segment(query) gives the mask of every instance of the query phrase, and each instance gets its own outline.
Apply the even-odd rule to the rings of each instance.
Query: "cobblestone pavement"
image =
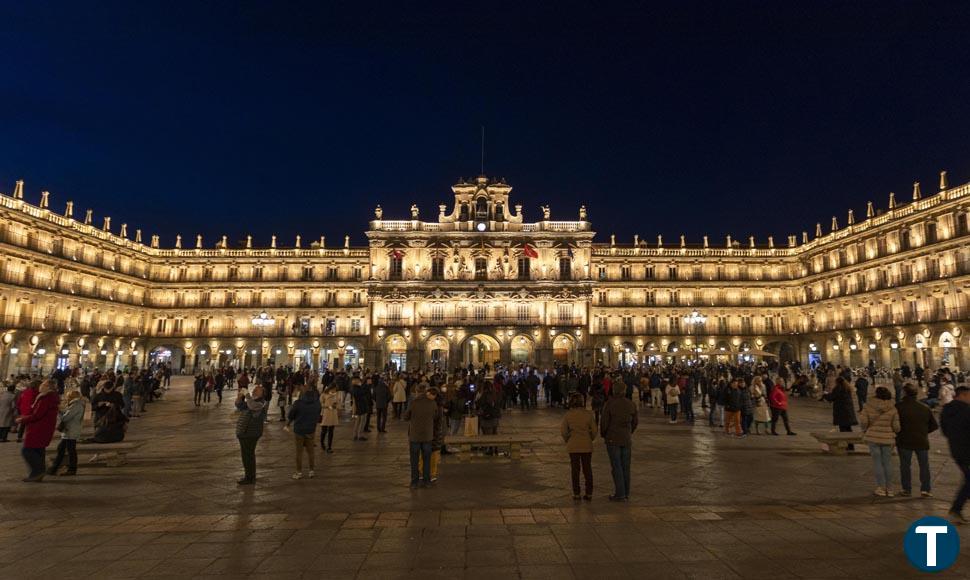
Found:
[[[188,379],[178,378],[164,401],[151,405],[147,415],[133,420],[128,438],[151,440],[125,466],[113,468],[82,465],[76,478],[49,478],[42,484],[21,484],[25,470],[16,443],[0,444],[0,578],[58,577],[385,578],[599,578],[891,578],[917,576],[902,554],[902,536],[909,523],[922,515],[943,515],[959,478],[937,433],[932,442],[936,500],[875,498],[868,454],[834,457],[823,453],[808,431],[828,430],[829,406],[812,401],[794,401],[791,413],[798,436],[729,438],[701,424],[672,426],[645,408],[634,442],[632,501],[618,506],[605,500],[611,489],[605,450],[598,445],[593,460],[597,490],[592,504],[574,504],[568,485],[568,461],[558,434],[559,410],[507,413],[499,430],[532,435],[537,440],[516,464],[503,459],[464,464],[446,456],[436,488],[409,490],[405,423],[389,420],[389,433],[354,443],[348,425],[338,426],[332,455],[317,454],[316,479],[294,481],[293,442],[274,419],[258,447],[258,485],[241,489],[234,484],[241,470],[234,433],[230,391],[223,406],[193,407]],[[970,575],[970,556],[965,555],[944,576]]]

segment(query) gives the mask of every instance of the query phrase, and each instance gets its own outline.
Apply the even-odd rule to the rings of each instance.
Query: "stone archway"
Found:
[[[511,362],[517,364],[534,364],[535,360],[535,344],[532,338],[524,334],[520,334],[512,338],[510,345]]]
[[[554,360],[557,364],[566,366],[577,362],[576,349],[576,341],[573,337],[566,333],[559,333],[553,340],[553,356]]]
[[[409,361],[407,359],[408,342],[406,338],[399,334],[393,334],[386,336],[383,342],[384,352],[384,360],[389,369],[397,371],[407,370]],[[419,361],[410,361],[413,367]]]
[[[494,337],[484,334],[475,334],[465,339],[462,345],[462,366],[472,365],[477,368],[479,368],[487,364],[493,367],[500,359],[500,344]]]
[[[448,368],[451,343],[449,339],[442,335],[433,335],[426,340],[425,347],[425,360],[429,363],[431,367],[443,370],[447,370]]]

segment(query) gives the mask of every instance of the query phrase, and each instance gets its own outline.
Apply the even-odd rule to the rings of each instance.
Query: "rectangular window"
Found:
[[[358,266],[354,266],[353,272],[354,280],[358,281],[362,279],[362,267]]]
[[[626,316],[621,319],[621,330],[623,334],[633,334],[633,321],[632,317]]]
[[[361,293],[359,292],[355,292],[353,293],[352,302],[353,304],[357,305],[361,304]]]
[[[656,294],[654,290],[649,290],[645,292],[645,301],[646,305],[655,305],[656,301]]]
[[[303,272],[302,277],[303,281],[312,281],[314,278],[314,267],[309,265],[303,267]]]
[[[301,306],[307,307],[311,305],[311,297],[309,291],[303,291],[301,295]]]
[[[355,333],[360,333],[361,329],[361,319],[357,318],[353,318],[355,319],[351,319],[351,332],[357,334]]]
[[[671,332],[675,333],[680,332],[681,324],[681,318],[678,316],[669,316],[669,323]]]
[[[159,318],[157,321],[157,333],[162,334],[166,332],[167,319],[163,318]]]
[[[403,276],[403,259],[400,257],[392,257],[390,262],[389,280],[401,280]]]
[[[334,281],[338,280],[338,268],[335,266],[329,266],[327,273],[327,281]]]
[[[263,278],[263,266],[259,265],[258,265],[253,268],[253,276],[254,280],[262,280]]]
[[[677,266],[672,265],[668,267],[668,279],[675,280],[677,279],[678,275],[678,271]]]
[[[606,280],[607,278],[607,268],[604,266],[599,266],[598,269],[598,278],[601,280]]]
[[[527,304],[518,304],[517,307],[517,320],[521,322],[528,322],[530,318],[530,313],[531,307]]]
[[[226,301],[225,301],[227,306],[236,306],[236,295],[235,291],[227,291],[226,296]]]
[[[646,332],[649,334],[656,334],[658,331],[658,322],[656,316],[649,316],[646,320]]]
[[[669,291],[669,305],[679,305],[680,300],[679,291],[675,290]]]
[[[631,270],[631,265],[621,265],[621,279],[628,280],[632,279]]]
[[[183,323],[183,319],[179,318],[174,320],[174,332],[178,334],[182,332]]]
[[[475,265],[475,280],[488,280],[487,266],[487,262],[486,258],[480,257],[475,259],[474,263]]]
[[[336,319],[332,318],[327,318],[324,324],[324,336],[332,336],[336,335],[337,331],[337,323]]]
[[[598,291],[597,293],[597,297],[598,303],[602,305],[606,305],[608,301],[607,298],[607,292],[605,291]]]
[[[608,332],[608,321],[607,317],[597,317],[597,328],[599,333],[604,334]]]
[[[444,320],[444,304],[432,304],[431,307],[430,317],[432,321],[439,322]]]
[[[531,280],[531,263],[530,258],[526,257],[518,257],[518,280]]]
[[[475,320],[484,320],[488,318],[488,306],[484,304],[475,304]]]
[[[560,324],[572,324],[572,320],[573,308],[572,304],[559,304],[558,307],[558,320]]]
[[[559,274],[560,280],[571,280],[571,259],[565,257],[559,259]]]
[[[308,336],[310,333],[310,319],[305,317],[299,319],[297,329],[299,335],[304,336]]]
[[[431,270],[431,280],[443,280],[444,278],[445,262],[444,258],[437,257],[432,259]]]
[[[199,333],[203,335],[208,334],[209,326],[209,318],[203,318],[199,320]]]
[[[648,279],[654,279],[655,277],[655,267],[652,265],[647,265],[645,268],[645,278]]]
[[[256,306],[260,306],[262,303],[262,292],[258,291],[253,291],[252,296],[252,305]]]
[[[203,280],[206,281],[211,281],[212,279],[212,268],[210,267],[205,267],[203,270]]]
[[[228,280],[233,281],[238,280],[238,266],[233,265],[228,267]]]
[[[401,304],[388,304],[387,307],[388,323],[400,323],[402,315],[402,308]]]

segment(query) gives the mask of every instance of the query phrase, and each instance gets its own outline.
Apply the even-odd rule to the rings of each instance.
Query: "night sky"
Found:
[[[323,235],[335,246],[349,233],[358,244],[378,202],[388,219],[406,216],[413,201],[432,222],[457,179],[479,174],[480,125],[487,130],[486,174],[507,179],[530,221],[540,219],[539,205],[550,204],[553,219],[573,219],[584,202],[600,241],[630,242],[634,233],[654,244],[658,232],[672,243],[684,232],[690,240],[777,236],[828,226],[833,213],[843,225],[848,207],[863,217],[867,199],[885,208],[889,191],[909,201],[914,179],[922,181],[924,196],[937,191],[938,170],[947,169],[952,184],[970,181],[970,4],[959,2],[669,2],[651,7],[549,2],[399,3],[266,2],[4,2],[0,14],[0,192],[11,193],[15,179],[25,179],[28,201],[48,189],[57,212],[72,198],[78,216],[88,207],[118,223],[160,234],[165,247],[181,232],[190,245],[199,232],[209,247],[224,234],[237,241],[250,231],[263,246],[274,232],[289,246],[297,233],[308,241]]]

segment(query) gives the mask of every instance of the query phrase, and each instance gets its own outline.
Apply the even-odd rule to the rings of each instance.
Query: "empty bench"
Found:
[[[827,445],[829,452],[835,455],[846,455],[850,444],[855,445],[859,445],[864,444],[864,440],[863,433],[841,432],[816,432],[809,434],[820,442]]]
[[[79,458],[82,456],[90,456],[85,463],[103,463],[110,467],[118,467],[126,464],[129,453],[136,451],[144,445],[147,441],[124,441],[113,443],[86,443],[78,441],[76,448]],[[46,454],[56,454],[56,447],[49,447]]]
[[[516,461],[521,460],[521,445],[533,442],[534,438],[512,435],[474,435],[476,436],[446,437],[445,444],[451,446],[458,446],[458,461],[465,462],[472,460],[472,448],[505,448],[511,460]]]

